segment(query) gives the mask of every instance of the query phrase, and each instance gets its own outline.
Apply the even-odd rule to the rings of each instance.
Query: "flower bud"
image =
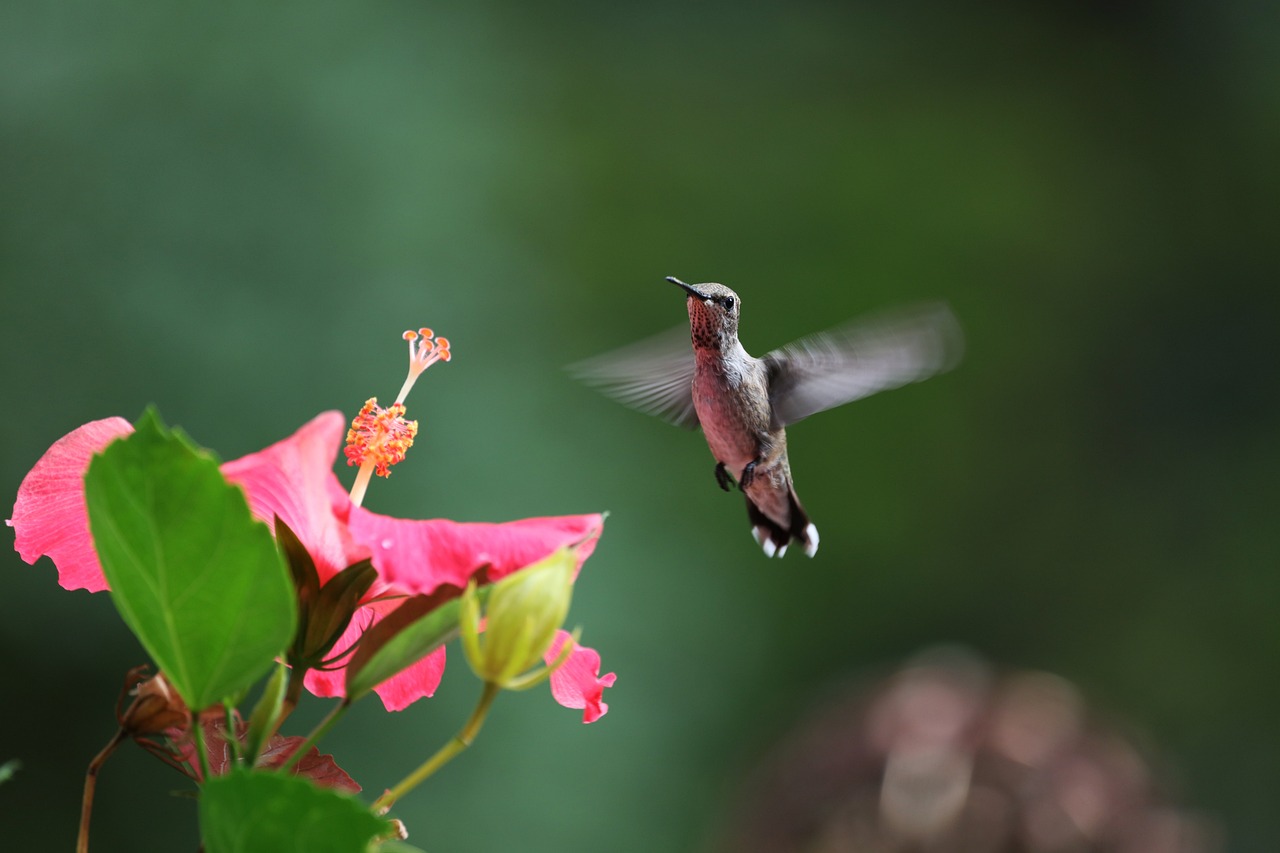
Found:
[[[119,724],[131,736],[137,737],[158,734],[172,728],[184,727],[188,724],[190,715],[186,705],[178,694],[169,684],[161,672],[156,675],[138,682],[131,692],[134,697],[131,703],[119,716]]]
[[[495,583],[488,597],[485,633],[480,637],[480,607],[474,584],[464,593],[460,626],[464,649],[472,669],[481,679],[507,689],[521,689],[545,678],[549,670],[523,677],[518,676],[540,663],[567,615],[571,599],[576,560],[573,549],[561,548],[541,561],[518,571]]]

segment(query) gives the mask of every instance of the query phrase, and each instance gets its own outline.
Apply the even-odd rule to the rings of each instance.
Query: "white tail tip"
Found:
[[[815,525],[811,523],[805,528],[805,537],[806,541],[805,550],[806,555],[811,558],[815,556],[817,550],[819,545],[819,535]]]
[[[770,558],[777,556],[781,557],[785,552],[786,548],[785,544],[780,550],[773,542],[771,536],[771,531],[766,527],[762,525],[752,528],[752,534],[754,539],[762,548],[766,556]]]
[[[752,528],[753,537],[763,550],[767,557],[783,557],[787,551],[789,543],[778,546],[773,541],[771,531],[767,527],[760,525]],[[819,536],[816,527],[810,522],[803,533],[805,554],[809,557],[813,557],[816,553],[819,543]]]

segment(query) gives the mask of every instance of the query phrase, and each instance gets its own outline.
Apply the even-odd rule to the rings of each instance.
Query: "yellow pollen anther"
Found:
[[[354,419],[347,435],[345,453],[349,465],[358,466],[372,465],[377,475],[388,478],[391,466],[403,460],[417,433],[418,427],[417,421],[404,420],[405,407],[399,402],[385,409],[378,406],[375,398],[370,398]]]
[[[404,401],[420,374],[435,361],[450,361],[449,340],[442,337],[436,338],[431,328],[423,328],[405,331],[401,336],[409,344],[410,362],[408,374],[394,403],[386,409],[378,407],[376,398],[369,398],[353,421],[347,435],[344,452],[350,465],[360,467],[349,495],[353,504],[360,507],[373,474],[388,478],[391,466],[403,460],[417,433],[419,423],[404,419]]]

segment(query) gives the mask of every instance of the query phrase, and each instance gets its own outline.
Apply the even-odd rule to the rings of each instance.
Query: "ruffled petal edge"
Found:
[[[84,485],[84,479],[93,457],[116,439],[133,433],[133,426],[121,417],[110,417],[85,424],[55,442],[24,478],[19,488],[12,516],[6,523],[15,529],[15,547],[24,561],[34,565],[41,556],[50,556],[58,571],[60,585],[67,590],[84,589],[95,593],[109,588],[94,548],[88,522]]]
[[[583,723],[594,722],[606,714],[609,706],[603,700],[603,690],[613,686],[616,681],[615,673],[599,674],[601,662],[599,654],[592,648],[578,645],[571,652],[568,659],[550,676],[551,692],[556,701],[564,707],[583,710]],[[543,659],[550,665],[559,655],[564,643],[570,639],[570,633],[560,630]]]

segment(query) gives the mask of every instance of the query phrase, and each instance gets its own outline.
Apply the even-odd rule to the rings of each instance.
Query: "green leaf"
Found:
[[[349,702],[359,699],[379,684],[413,664],[457,635],[460,599],[455,596],[441,604],[439,592],[428,596],[415,596],[408,599],[392,613],[365,632],[347,668],[345,691]],[[490,587],[483,587],[477,593],[482,601],[487,598]],[[458,591],[451,589],[449,594],[456,596]]]
[[[294,591],[283,562],[267,527],[252,518],[243,491],[224,480],[213,457],[196,449],[182,433],[167,430],[153,411],[147,410],[131,436],[114,442],[92,460],[86,479],[86,500],[92,537],[118,611],[174,687],[193,710],[202,710],[245,688],[263,675],[292,638],[295,624]]]
[[[239,770],[226,775],[214,777],[202,786],[199,806],[201,835],[206,853],[364,853],[373,839],[392,831],[388,821],[374,815],[357,800],[317,786],[302,778],[290,775]]]

